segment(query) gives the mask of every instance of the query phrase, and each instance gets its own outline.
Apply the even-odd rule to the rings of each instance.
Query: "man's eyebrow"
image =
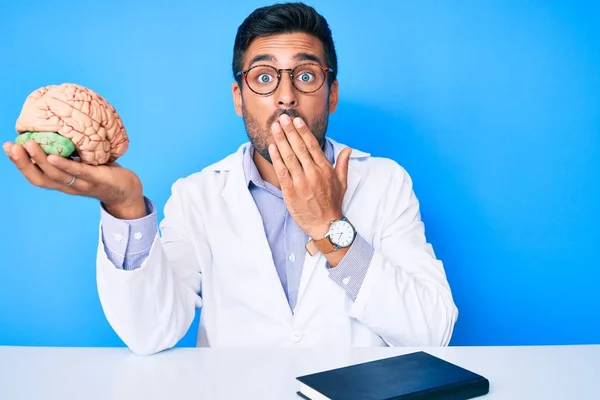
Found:
[[[294,56],[294,60],[299,61],[313,61],[318,63],[322,65],[323,63],[321,59],[317,56],[313,54],[309,53],[301,52],[302,53],[298,53]]]
[[[267,61],[272,63],[276,63],[278,59],[274,56],[270,54],[259,54],[251,59],[249,65],[249,69],[255,62]]]
[[[274,55],[270,54],[258,54],[250,60],[248,68],[252,67],[254,63],[261,62],[269,62],[275,64],[277,63],[277,59]],[[311,61],[316,62],[322,65],[323,63],[321,59],[316,55],[309,53],[301,52],[294,55],[293,59],[298,62],[303,61]]]

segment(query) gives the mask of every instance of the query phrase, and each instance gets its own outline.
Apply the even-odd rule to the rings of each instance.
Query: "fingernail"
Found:
[[[282,114],[280,118],[280,120],[283,124],[287,124],[286,125],[290,123],[290,117],[286,114]]]
[[[279,133],[281,132],[281,128],[279,124],[279,123],[276,122],[272,124],[272,129],[274,133]]]
[[[299,128],[303,126],[304,123],[300,117],[295,117],[293,121],[294,125]]]

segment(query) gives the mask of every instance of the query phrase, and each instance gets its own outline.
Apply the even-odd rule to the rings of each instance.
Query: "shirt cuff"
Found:
[[[357,297],[371,262],[374,252],[374,248],[358,233],[356,238],[345,255],[336,267],[332,268],[328,263],[327,266],[329,273],[329,277],[341,287],[345,290],[349,297],[354,301]]]
[[[147,216],[138,219],[126,220],[116,218],[107,212],[101,204],[100,210],[101,216],[101,224],[102,240],[108,257],[117,268],[129,270],[138,268],[146,257],[150,250],[158,229],[157,222],[156,208],[152,201],[145,197]]]

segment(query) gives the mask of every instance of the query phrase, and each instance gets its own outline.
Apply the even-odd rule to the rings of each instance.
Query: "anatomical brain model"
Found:
[[[105,99],[90,89],[74,84],[65,83],[61,85],[52,85],[40,88],[31,93],[26,99],[16,123],[17,137],[16,142],[22,145],[29,140],[37,141],[46,154],[54,154],[64,157],[79,157],[82,162],[93,165],[110,164],[125,153],[129,144],[129,140],[121,119],[113,106],[108,103]]]

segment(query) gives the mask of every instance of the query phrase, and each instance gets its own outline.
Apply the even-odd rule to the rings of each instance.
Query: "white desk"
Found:
[[[572,400],[583,399],[600,400],[600,345],[584,346],[506,347],[393,348],[353,349],[174,349],[153,356],[139,357],[124,348],[56,348],[0,347],[0,399],[47,399],[52,400],[81,399],[91,400],[125,399],[129,400],[176,399],[212,400],[217,399],[251,399],[301,400],[295,393],[297,389],[296,376],[323,370],[419,350],[423,350],[481,374],[490,379],[491,391],[481,400],[557,399]]]

